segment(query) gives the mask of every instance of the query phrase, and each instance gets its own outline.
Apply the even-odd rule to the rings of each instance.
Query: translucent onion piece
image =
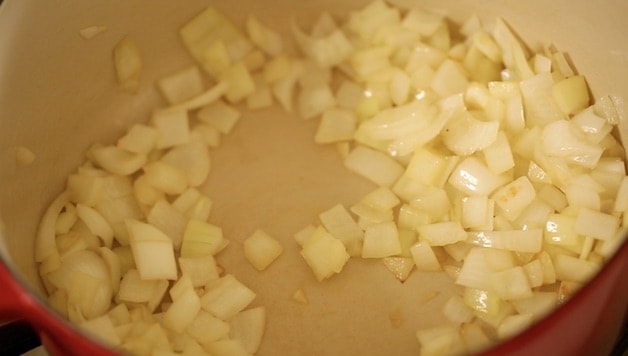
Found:
[[[475,245],[500,249],[503,249],[520,252],[525,252],[536,253],[541,251],[543,238],[543,232],[539,229],[533,229],[531,230],[495,231],[468,232],[468,236],[467,241]]]
[[[95,146],[90,151],[96,163],[106,170],[114,174],[123,175],[129,175],[139,170],[146,162],[146,155],[127,151],[116,146]]]
[[[100,213],[96,210],[87,206],[81,204],[77,204],[76,208],[78,216],[87,226],[93,234],[101,238],[103,241],[106,247],[111,247],[113,240],[113,231],[110,225]]]
[[[108,268],[101,257],[94,252],[87,250],[83,250],[72,253],[62,260],[62,266],[59,272],[63,277],[58,279],[63,281],[61,286],[67,291],[70,302],[73,298],[73,292],[78,299],[77,304],[82,315],[89,319],[102,315],[108,310],[111,304],[112,290],[111,279]],[[75,283],[75,277],[80,280],[93,282],[81,287],[79,283]],[[86,279],[75,276],[81,276],[81,273],[92,278]],[[90,296],[92,298],[84,299],[80,298]],[[94,290],[86,290],[90,288]]]
[[[301,50],[310,58],[321,67],[330,67],[338,65],[344,61],[349,56],[353,50],[353,46],[340,29],[335,30],[324,36],[318,37],[309,36],[302,31],[295,23],[292,23],[292,32]]]
[[[48,207],[41,220],[38,231],[35,243],[35,259],[37,262],[41,262],[49,256],[57,251],[55,231],[57,218],[66,204],[69,203],[69,193],[65,191],[58,195]]]

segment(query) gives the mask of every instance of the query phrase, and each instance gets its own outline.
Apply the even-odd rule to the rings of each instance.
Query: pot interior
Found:
[[[351,261],[341,274],[323,283],[316,282],[299,255],[292,234],[314,221],[320,212],[338,203],[350,205],[375,186],[345,170],[334,148],[315,145],[312,138],[316,125],[313,121],[302,121],[276,108],[245,115],[232,134],[225,136],[220,147],[212,152],[212,172],[204,190],[214,202],[210,222],[222,227],[233,244],[219,256],[219,262],[259,294],[255,302],[268,308],[269,321],[262,351],[282,350],[286,355],[309,349],[310,354],[411,354],[419,350],[413,335],[418,328],[432,326],[444,321],[438,311],[455,288],[444,273],[415,273],[402,285],[377,261]],[[153,80],[193,63],[178,38],[177,29],[209,3],[201,0],[188,0],[184,4],[167,0],[42,2],[35,0],[5,1],[0,10],[0,198],[0,212],[3,255],[12,262],[23,281],[36,292],[42,292],[32,252],[39,219],[50,202],[63,188],[66,176],[82,162],[84,152],[95,142],[111,143],[133,123],[146,121],[154,107],[164,105]],[[628,2],[617,0],[602,5],[588,1],[445,1],[425,0],[421,6],[443,12],[458,22],[475,13],[490,23],[496,15],[504,18],[533,49],[550,39],[561,50],[567,52],[580,73],[584,74],[595,97],[611,94],[622,102],[628,95],[628,76],[628,42],[623,38],[628,29],[623,17],[628,11]],[[259,0],[213,3],[240,24],[249,12],[286,34],[293,17],[306,26],[314,21],[312,14],[325,10],[338,15],[356,8],[365,1],[303,1],[275,0],[271,6]],[[111,59],[111,48],[126,34],[132,34],[141,48],[145,64],[139,94],[133,95],[118,89]],[[269,270],[259,274],[244,259],[240,242],[259,227],[283,241],[285,252]],[[87,41],[77,31],[92,25],[107,25],[107,32]],[[37,155],[33,164],[23,165],[16,160],[16,148],[25,147]],[[307,290],[309,302],[305,307],[290,298],[299,287]],[[397,0],[404,7],[415,3],[410,0]],[[623,122],[623,137],[627,137],[628,125]]]

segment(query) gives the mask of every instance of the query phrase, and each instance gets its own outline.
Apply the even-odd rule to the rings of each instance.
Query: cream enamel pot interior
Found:
[[[65,177],[82,161],[82,155],[92,143],[112,141],[132,123],[146,120],[151,109],[162,101],[152,81],[191,62],[177,36],[177,28],[210,1],[132,0],[87,1],[71,0],[5,0],[0,9],[0,263],[0,316],[2,320],[25,319],[33,325],[52,354],[106,354],[110,351],[90,341],[44,306],[33,254],[34,238],[41,213],[63,186]],[[355,355],[414,354],[418,348],[413,334],[417,327],[439,322],[437,311],[451,287],[444,275],[420,274],[402,285],[381,268],[369,263],[351,265],[345,273],[320,285],[303,278],[305,270],[294,247],[286,247],[286,252],[297,257],[282,259],[283,266],[263,275],[252,274],[239,251],[225,254],[223,263],[257,291],[260,302],[268,307],[269,323],[259,355]],[[300,123],[277,111],[267,111],[242,126],[222,143],[227,147],[212,154],[214,169],[208,191],[215,203],[212,219],[222,224],[228,236],[244,236],[257,226],[287,237],[310,222],[322,210],[338,202],[349,203],[369,190],[370,186],[344,171],[333,150],[313,146],[311,138],[314,127],[309,123]],[[496,15],[504,18],[534,48],[549,40],[568,54],[580,73],[585,74],[594,95],[612,95],[622,103],[628,98],[628,2],[621,0],[604,1],[534,0],[415,1],[397,0],[402,5],[415,4],[442,12],[459,21],[475,13],[490,22]],[[628,300],[628,248],[626,244],[593,282],[559,310],[523,334],[489,352],[495,354],[599,355],[608,353],[622,328]],[[240,23],[249,12],[278,30],[287,31],[292,15],[305,25],[313,21],[312,14],[325,10],[340,15],[364,2],[356,0],[338,1],[241,0],[212,2]],[[114,45],[124,34],[132,34],[141,47],[145,62],[139,94],[133,96],[117,88],[110,54]],[[282,299],[306,282],[310,298],[309,308],[300,309]],[[15,148],[24,145],[36,154],[34,163],[24,166],[16,164]],[[108,31],[88,41],[80,37],[77,30],[92,25],[106,25]],[[427,307],[412,302],[425,294],[425,284],[443,293]],[[399,315],[400,326],[391,329],[388,317],[392,311]],[[628,125],[623,118],[624,143]]]

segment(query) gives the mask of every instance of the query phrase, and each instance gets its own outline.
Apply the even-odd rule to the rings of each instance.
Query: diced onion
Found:
[[[87,250],[83,250],[72,253],[62,260],[62,267],[54,274],[59,274],[55,280],[59,283],[59,287],[65,289],[68,294],[69,302],[76,305],[81,314],[86,318],[90,319],[101,315],[109,309],[111,303],[112,291],[111,281],[109,271],[102,259],[96,253]],[[84,281],[87,283],[82,285],[80,281]]]
[[[306,31],[293,20],[289,27],[299,52],[291,52],[280,33],[249,14],[242,29],[211,5],[180,27],[181,41],[196,62],[155,81],[167,104],[154,110],[147,124],[134,124],[114,145],[94,145],[86,155],[87,162],[67,178],[65,190],[50,205],[41,219],[34,254],[51,304],[69,319],[129,353],[252,354],[259,350],[266,321],[264,306],[250,306],[257,294],[218,264],[218,254],[231,243],[221,227],[208,223],[213,201],[200,190],[211,172],[211,150],[248,117],[248,112],[275,104],[303,119],[318,121],[314,142],[333,145],[347,169],[377,186],[360,199],[348,205],[338,203],[318,215],[318,220],[294,234],[301,256],[319,283],[341,272],[352,258],[378,259],[402,283],[415,271],[446,273],[460,288],[443,304],[442,315],[453,324],[416,331],[422,354],[459,354],[480,352],[496,341],[515,335],[571,296],[590,279],[626,240],[628,188],[624,148],[615,134],[621,118],[617,97],[603,95],[593,106],[586,80],[572,68],[565,54],[547,46],[538,54],[526,47],[501,18],[487,31],[475,15],[456,28],[443,15],[418,8],[400,9],[382,0],[376,0],[352,12],[341,22],[323,12]],[[259,271],[280,268],[284,242],[259,229],[241,242],[244,257]],[[113,47],[113,62],[120,87],[135,92],[139,90],[143,59],[133,38],[126,36]],[[32,162],[33,154],[21,146],[15,151],[18,165]],[[304,305],[308,302],[304,288],[297,288],[291,298]],[[105,28],[96,26],[79,31],[87,39]]]
[[[87,39],[91,39],[104,32],[107,30],[107,26],[92,25],[94,26],[91,26],[85,27],[79,30],[79,34],[84,38]]]
[[[35,259],[37,262],[41,262],[56,251],[55,229],[57,218],[63,208],[69,201],[69,195],[67,191],[57,196],[53,202],[49,205],[40,222],[35,244]]]
[[[115,66],[118,82],[123,88],[132,92],[139,90],[141,69],[143,68],[143,63],[138,46],[133,38],[129,36],[125,36],[115,45],[113,53]]]
[[[91,149],[91,153],[98,164],[106,170],[112,173],[120,175],[126,175],[131,174],[142,168],[142,167],[146,162],[146,155],[139,153],[133,153],[120,148],[116,146],[96,146]]]
[[[528,252],[535,253],[541,251],[542,246],[543,234],[540,229],[534,229],[530,230],[495,231],[470,232],[469,231],[467,241],[475,245],[504,249],[521,252]]]
[[[19,165],[27,165],[31,164],[35,161],[36,157],[36,155],[31,150],[24,146],[19,146],[15,148],[16,160]]]
[[[87,225],[91,232],[102,239],[106,247],[111,247],[113,240],[113,231],[110,225],[100,213],[96,210],[87,206],[81,205],[83,204],[78,204],[76,207],[78,217]]]

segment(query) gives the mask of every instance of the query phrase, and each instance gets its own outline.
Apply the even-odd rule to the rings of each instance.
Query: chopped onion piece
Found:
[[[491,275],[491,282],[492,288],[503,300],[520,299],[527,298],[532,296],[532,290],[525,272],[521,266],[516,266],[505,270],[496,272]]]
[[[161,199],[156,202],[148,212],[146,216],[146,221],[166,234],[172,241],[175,250],[179,250],[181,246],[181,241],[186,225],[188,221],[184,215],[176,209],[164,199]]]
[[[453,222],[443,222],[424,225],[417,228],[419,235],[419,240],[428,242],[432,246],[441,246],[455,243],[466,239],[467,237],[465,231],[459,223],[451,221]]]
[[[79,33],[83,38],[87,39],[91,39],[104,32],[107,31],[107,27],[105,26],[94,25],[92,26],[85,27],[79,30]]]
[[[376,116],[360,125],[359,130],[359,134],[377,140],[388,140],[402,137],[409,134],[414,133],[426,128],[430,124],[430,119],[433,115],[434,109],[422,101],[414,101],[407,104],[384,110],[377,114]]]
[[[149,310],[154,310],[163,298],[167,290],[168,285],[168,281],[163,279],[149,280],[141,279],[139,273],[136,269],[129,269],[122,277],[117,297],[122,301],[134,303],[147,303]]]
[[[515,161],[513,156],[508,138],[504,132],[501,131],[497,133],[496,138],[493,143],[483,149],[482,152],[488,167],[494,174],[501,174],[515,167]]]
[[[154,187],[168,194],[182,194],[188,187],[188,176],[184,171],[172,165],[162,161],[155,161],[144,166],[143,169],[148,183]]]
[[[424,184],[436,187],[442,187],[445,183],[449,175],[453,169],[458,157],[452,156],[447,157],[438,152],[425,147],[422,147],[415,150],[405,170],[404,175],[410,176]]]
[[[438,28],[444,20],[444,16],[421,8],[415,7],[416,8],[409,9],[401,21],[401,25],[406,28],[417,32],[423,36],[427,37],[435,33]]]
[[[311,59],[321,67],[332,67],[340,64],[348,57],[353,50],[353,47],[341,29],[335,29],[325,35],[319,37],[309,36],[302,31],[295,23],[292,23],[292,32],[302,52],[306,54]]]
[[[233,339],[241,342],[245,350],[250,354],[255,354],[259,348],[263,337],[266,320],[266,309],[263,307],[256,307],[244,310],[237,314],[229,321],[230,329],[229,334]]]
[[[307,296],[305,292],[302,288],[298,288],[292,295],[292,299],[302,304],[307,304],[308,302]]]
[[[109,271],[111,285],[113,294],[115,294],[118,292],[121,278],[122,276],[121,272],[121,268],[119,258],[110,248],[104,246],[99,248],[100,255],[103,260],[107,266]]]
[[[401,254],[401,247],[398,235],[398,231],[396,225],[392,222],[385,222],[372,225],[367,228],[364,233],[364,239],[361,257],[364,258],[381,258]]]
[[[232,274],[227,274],[209,285],[206,292],[200,298],[202,308],[208,311],[217,317],[223,320],[228,320],[248,306],[257,295],[238,280]]]
[[[147,154],[154,149],[157,141],[158,134],[156,129],[147,125],[137,124],[131,127],[126,134],[117,141],[117,146],[127,151],[135,153]]]
[[[361,146],[356,146],[349,154],[344,161],[345,166],[350,170],[370,180],[380,186],[391,186],[403,172],[403,166],[385,154],[367,147]]]
[[[29,165],[33,163],[36,157],[36,156],[31,150],[24,146],[19,146],[15,148],[16,160],[18,164],[19,165]]]
[[[147,158],[145,154],[130,152],[116,146],[93,146],[90,152],[96,163],[104,169],[114,174],[123,175],[128,175],[140,170],[147,160]]]
[[[293,93],[299,77],[301,76],[304,70],[304,66],[301,60],[291,60],[291,64],[287,72],[287,74],[278,80],[272,83],[271,90],[274,96],[284,110],[291,113],[293,106]]]
[[[462,347],[462,342],[460,339],[460,335],[457,328],[452,326],[442,326],[440,327],[435,327],[428,329],[421,329],[416,332],[416,336],[421,346],[421,354],[430,355],[455,354],[459,354],[464,350],[460,350]]]
[[[465,228],[476,230],[493,230],[494,206],[494,200],[490,199],[486,196],[470,196],[462,198],[461,215],[461,225]]]
[[[135,220],[127,220],[126,224],[129,231],[129,236],[134,259],[141,279],[145,280],[166,279],[173,280],[177,278],[177,269],[174,255],[173,242],[168,236],[152,225]]]
[[[128,233],[126,229],[125,222],[128,219],[139,219],[143,217],[143,214],[137,202],[133,196],[130,194],[118,198],[110,199],[103,199],[96,204],[95,208],[109,223],[114,232],[114,239],[122,245],[128,245]]]
[[[275,239],[262,230],[256,230],[253,234],[243,241],[244,254],[247,259],[256,269],[260,271],[264,270],[278,258],[283,252],[283,248],[280,242]]]
[[[490,146],[496,141],[499,130],[499,123],[495,121],[482,121],[474,118],[472,114],[468,113],[456,117],[448,121],[441,136],[446,146],[454,153],[461,156],[467,156],[472,154],[477,151],[481,151]]]
[[[179,211],[192,220],[206,221],[210,214],[213,203],[211,199],[194,188],[190,188],[185,192],[180,195],[173,201],[172,206]]]
[[[61,274],[58,279],[62,283],[64,288],[68,294],[68,308],[76,306],[81,315],[89,319],[102,315],[108,310],[111,304],[112,288],[110,280],[109,270],[100,256],[94,252],[86,250],[82,250],[67,255],[62,261],[62,268],[56,272]]]
[[[55,228],[57,219],[63,208],[69,201],[69,193],[66,190],[56,197],[46,210],[41,220],[36,238],[35,249],[35,259],[37,262],[41,262],[48,257],[57,251],[55,235]]]
[[[189,123],[188,114],[186,110],[175,107],[176,108],[163,109],[155,111],[152,116],[152,123],[158,132],[158,136],[156,144],[156,148],[162,149],[184,144],[189,142],[190,136]]]
[[[601,268],[598,264],[585,260],[563,254],[558,254],[553,258],[556,277],[558,280],[572,282],[584,283],[594,276],[597,271]]]
[[[361,9],[349,13],[346,24],[347,24],[348,29],[367,41],[372,41],[377,34],[379,29],[386,27],[390,25],[399,23],[401,18],[400,10],[388,4],[384,1],[376,0],[368,4]]]
[[[574,225],[574,232],[587,236],[602,240],[609,240],[614,238],[620,224],[619,218],[613,215],[603,213],[586,208],[580,208],[576,217]]]
[[[85,223],[92,233],[102,239],[106,247],[111,247],[113,240],[113,231],[109,224],[101,214],[96,210],[90,207],[81,204],[77,204],[76,209],[78,217]]]
[[[254,80],[256,88],[256,91],[248,96],[246,99],[246,107],[251,110],[255,110],[269,107],[273,105],[273,98],[272,93],[269,86],[258,77],[260,76],[254,76]]]
[[[237,60],[241,59],[251,50],[252,46],[250,42],[239,28],[225,16],[213,7],[209,6],[202,11],[182,26],[179,33],[185,45],[192,56],[198,61],[202,63],[205,50],[214,43],[220,41],[225,44],[229,55],[233,60]]]
[[[318,227],[302,245],[302,248],[300,253],[312,270],[317,280],[321,281],[332,276],[333,274],[338,273],[342,270],[345,264],[350,258],[343,243],[338,239],[329,234],[324,227]]]
[[[462,300],[462,298],[456,295],[448,299],[443,308],[443,313],[448,320],[455,324],[459,324],[471,322],[474,316],[471,310]]]
[[[588,87],[583,76],[579,75],[575,75],[554,84],[552,90],[553,97],[560,108],[565,114],[570,115],[578,112],[588,107],[590,99]]]
[[[511,337],[521,332],[527,328],[532,324],[533,320],[533,316],[530,314],[519,314],[517,315],[512,315],[508,316],[502,321],[497,329],[498,338],[502,339],[506,339]]]
[[[581,130],[585,135],[588,141],[592,143],[598,143],[608,135],[612,130],[613,125],[609,125],[607,121],[596,114],[593,106],[589,106],[589,107],[581,111],[572,118],[571,122]]]
[[[404,282],[408,278],[414,267],[414,262],[412,258],[404,257],[400,257],[394,256],[392,257],[386,257],[382,258],[382,260],[387,269],[401,282]]]
[[[512,221],[516,219],[523,211],[534,199],[536,196],[536,192],[531,182],[525,175],[507,184],[498,189],[491,197],[495,200],[495,204],[501,208],[505,217]]]
[[[133,38],[127,35],[120,40],[115,46],[113,52],[113,59],[118,81],[121,87],[126,90],[133,92],[137,92],[139,90],[141,69],[143,68],[143,63],[138,46]]]
[[[411,198],[409,202],[410,205],[421,210],[428,212],[429,216],[435,221],[441,220],[450,210],[451,205],[449,198],[445,189],[439,188],[427,187]]]
[[[190,220],[187,224],[184,232],[180,251],[181,257],[199,257],[216,254],[224,247],[226,242],[223,237],[222,229],[214,225],[198,220]]]
[[[335,104],[335,99],[330,87],[327,85],[313,85],[315,86],[302,87],[297,96],[297,111],[300,117],[304,119],[311,119],[320,115],[326,111],[333,108]]]
[[[166,99],[171,104],[177,104],[183,102],[201,94],[203,90],[203,80],[200,71],[197,66],[193,65],[162,78],[157,81],[157,85]]]
[[[543,129],[541,135],[542,151],[549,156],[563,158],[574,164],[583,166],[588,168],[592,168],[596,166],[604,150],[601,146],[591,144],[582,139],[577,136],[573,126],[569,121],[563,120],[559,120],[546,125]]]
[[[81,327],[83,328],[96,338],[106,343],[111,345],[116,346],[120,345],[122,341],[118,333],[116,332],[115,327],[109,315],[103,315],[98,317],[91,319],[80,324]]]
[[[362,241],[364,234],[351,215],[343,205],[338,204],[319,214],[319,218],[322,224],[328,232],[336,238],[342,241],[351,255],[356,255],[361,251]]]
[[[447,59],[439,66],[430,84],[433,90],[442,97],[446,97],[452,95],[465,92],[468,84],[467,74],[460,64],[452,60]]]
[[[621,99],[613,96],[601,96],[597,101],[594,106],[595,113],[606,119],[610,125],[618,125],[621,121]],[[626,136],[621,136],[624,138]]]
[[[67,234],[77,221],[78,219],[76,208],[73,204],[68,204],[64,207],[64,211],[61,212],[58,217],[55,226],[55,233],[58,235]]]
[[[99,176],[86,174],[73,174],[67,177],[67,189],[71,199],[73,202],[92,207],[100,200],[104,185],[105,179]]]
[[[535,253],[541,251],[543,239],[543,231],[539,229],[533,229],[529,230],[495,231],[487,231],[469,232],[466,241],[474,245],[514,251]]]
[[[490,346],[491,342],[489,338],[483,330],[482,327],[475,323],[463,323],[460,327],[460,333],[464,343],[468,352],[472,354],[478,354],[485,350]]]
[[[190,286],[173,298],[173,302],[168,308],[163,315],[162,322],[164,326],[173,331],[182,334],[193,321],[198,313],[201,309],[201,301],[195,290]],[[178,284],[187,279],[188,277],[184,275],[176,282]],[[176,285],[171,288],[171,290],[176,287]]]
[[[220,74],[220,81],[228,83],[228,85],[224,94],[225,98],[232,103],[237,103],[244,99],[255,91],[255,83],[248,69],[243,62],[237,62]]]
[[[617,197],[616,197],[613,210],[616,212],[620,212],[620,211],[624,212],[624,216],[627,215],[628,209],[628,176],[624,176],[622,179],[621,184],[617,191]]]
[[[198,142],[191,142],[186,144],[180,145],[171,149],[161,158],[161,162],[168,164],[173,167],[177,168],[184,173],[187,179],[187,183],[192,187],[197,187],[207,180],[211,167],[211,161],[209,152],[204,145]]]
[[[410,249],[414,263],[419,270],[424,271],[433,271],[435,272],[443,270],[432,248],[428,242],[424,241],[420,241],[413,245]]]
[[[557,120],[564,119],[565,115],[557,104],[552,95],[552,89],[554,82],[550,73],[545,73],[536,75],[520,82],[520,86],[523,102],[526,124],[527,127],[542,126]]]
[[[301,246],[311,237],[316,230],[317,228],[312,225],[308,225],[303,228],[295,233],[293,236],[295,241]]]
[[[484,163],[475,157],[471,156],[463,160],[454,170],[450,176],[448,182],[454,187],[463,193],[470,195],[474,195],[478,196],[491,194],[493,191],[506,182],[506,178],[502,176],[496,175],[489,170]]]
[[[352,139],[357,125],[357,118],[352,110],[334,108],[323,111],[314,139],[316,143],[324,144],[342,141],[348,141]]]
[[[282,36],[263,25],[255,16],[249,15],[246,21],[246,28],[248,36],[255,45],[271,56],[275,56],[281,53],[283,49],[283,45]]]
[[[210,104],[218,100],[222,96],[226,93],[230,86],[230,83],[225,81],[221,81],[209,89],[198,95],[188,100],[170,107],[167,109],[175,111],[179,110],[193,110]]]
[[[182,275],[186,275],[190,279],[190,283],[195,287],[202,287],[219,278],[219,274],[218,267],[215,260],[211,255],[206,255],[208,256],[187,258],[182,257],[178,258],[179,267]]]
[[[204,107],[198,111],[197,117],[202,121],[216,128],[221,134],[229,134],[242,115],[238,110],[222,101],[217,101]]]
[[[228,323],[212,315],[211,313],[201,310],[196,317],[187,328],[186,333],[190,334],[196,341],[202,344],[207,344],[222,338],[228,336],[230,327]]]

